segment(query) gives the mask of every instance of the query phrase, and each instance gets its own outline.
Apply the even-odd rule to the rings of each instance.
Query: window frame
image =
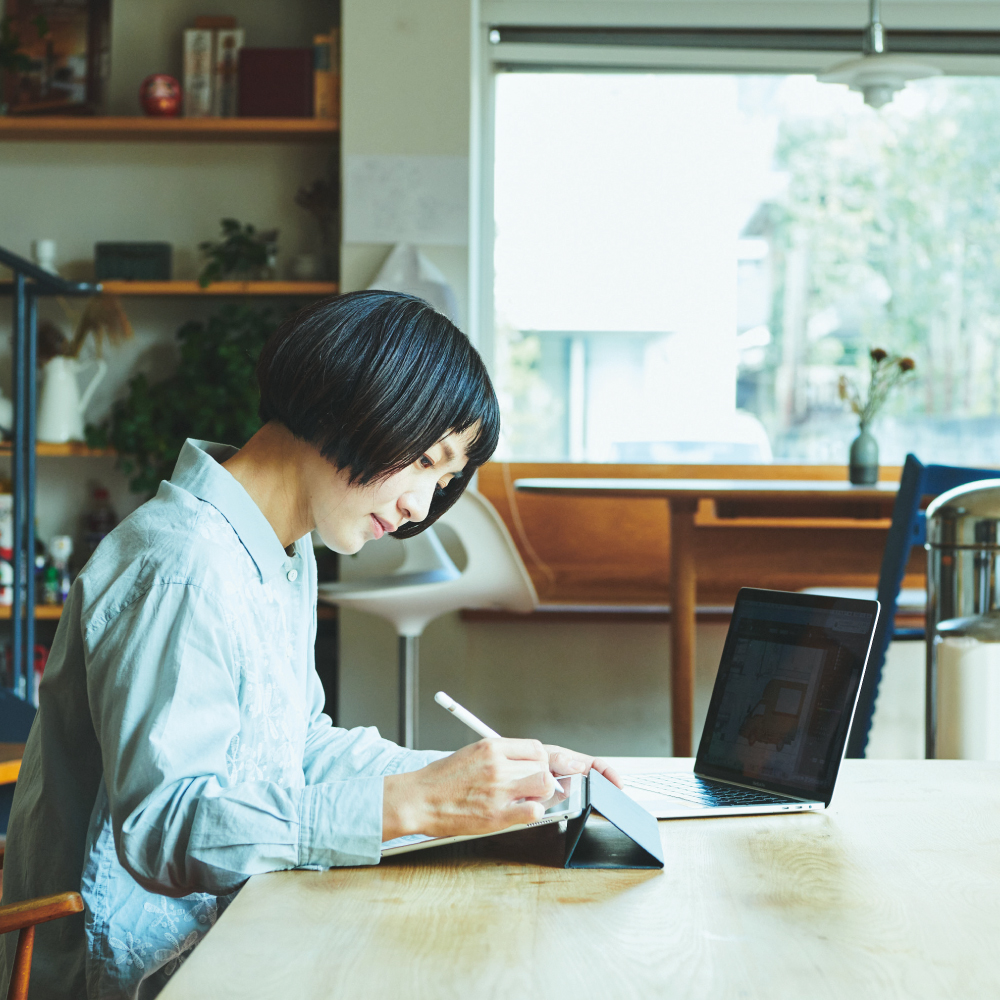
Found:
[[[584,0],[474,0],[472,24],[470,181],[469,314],[470,333],[492,374],[496,374],[494,319],[494,196],[496,79],[503,72],[817,73],[860,53],[861,34],[867,15],[867,4],[845,0],[768,0],[750,5],[729,0],[623,0],[595,2]],[[890,52],[895,31],[925,38],[936,29],[944,40],[977,36],[995,47],[995,54],[967,54],[922,52],[949,75],[1000,75],[1000,5],[990,0],[952,0],[948,3],[911,0],[883,9]],[[585,40],[589,31],[630,31],[630,44],[532,41],[502,41],[504,27],[523,32],[576,32]],[[802,39],[817,38],[815,49],[778,49],[759,47],[769,38],[763,29],[775,29],[774,34],[794,30]],[[696,30],[728,47],[668,44],[668,34]],[[830,38],[847,40],[856,31],[859,48],[830,48]],[[656,44],[636,45],[636,33],[648,32]],[[732,47],[741,36],[754,48]],[[490,39],[494,28],[502,33],[499,44]],[[947,10],[947,25],[941,25],[941,9]]]

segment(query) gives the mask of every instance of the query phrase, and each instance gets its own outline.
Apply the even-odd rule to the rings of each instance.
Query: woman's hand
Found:
[[[557,746],[545,745],[544,749],[548,755],[549,767],[552,773],[559,775],[566,775],[578,773],[587,774],[592,767],[619,788],[623,788],[623,781],[617,772],[604,760],[582,754]]]
[[[554,795],[558,787],[550,772],[550,754],[539,741],[500,738],[481,740],[419,770],[385,777],[383,789],[383,841],[414,833],[438,837],[492,832],[541,819],[544,810],[542,803]],[[593,759],[570,754],[581,761]]]

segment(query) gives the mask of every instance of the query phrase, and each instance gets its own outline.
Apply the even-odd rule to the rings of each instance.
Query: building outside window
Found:
[[[772,461],[843,464],[857,424],[838,396],[839,377],[864,378],[868,349],[877,346],[915,358],[920,377],[897,395],[875,427],[885,463],[898,463],[911,450],[925,461],[1000,465],[1000,79],[944,77],[912,83],[880,112],[864,105],[859,95],[804,75],[743,75],[702,73],[510,72],[497,75],[495,122],[495,367],[506,422],[502,456],[525,460],[748,463]]]

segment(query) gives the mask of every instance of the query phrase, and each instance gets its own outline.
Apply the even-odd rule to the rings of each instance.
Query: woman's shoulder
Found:
[[[155,497],[128,516],[102,541],[80,574],[80,583],[84,591],[84,606],[88,615],[99,615],[102,606],[123,607],[139,596],[158,586],[171,584],[216,589],[225,581],[247,572],[254,572],[254,567],[232,526],[215,507],[165,482]]]

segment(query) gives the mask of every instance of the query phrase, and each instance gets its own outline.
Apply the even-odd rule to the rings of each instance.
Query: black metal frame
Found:
[[[24,698],[29,695],[31,672],[33,668],[35,584],[34,569],[36,474],[36,394],[38,298],[45,295],[79,296],[100,293],[101,285],[70,282],[43,270],[24,258],[0,247],[0,264],[13,271],[13,281],[0,287],[0,294],[13,295],[13,399],[14,409],[13,432],[13,531],[12,682],[14,692]]]
[[[496,24],[490,26],[493,44],[525,44],[707,49],[860,53],[864,47],[867,31],[862,29],[632,26]],[[992,31],[891,29],[888,49],[897,54],[930,55],[1000,55],[1000,32]]]

